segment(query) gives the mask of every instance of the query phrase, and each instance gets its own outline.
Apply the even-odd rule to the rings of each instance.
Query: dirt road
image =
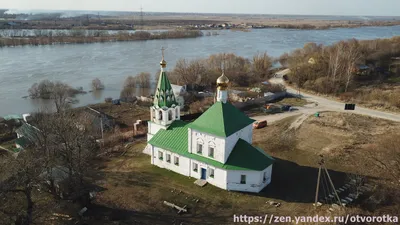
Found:
[[[390,120],[400,122],[400,114],[391,113],[374,110],[356,106],[355,110],[348,111],[344,109],[344,103],[328,99],[310,94],[305,93],[301,93],[301,97],[305,99],[310,102],[316,102],[318,105],[318,111],[333,111],[351,113],[359,114],[378,118]],[[287,92],[297,96],[297,90],[296,90],[287,86],[282,79],[278,77],[279,78],[274,78],[270,79],[270,83],[278,83],[283,84],[287,87]]]

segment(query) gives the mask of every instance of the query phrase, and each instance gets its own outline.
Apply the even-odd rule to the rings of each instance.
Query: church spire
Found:
[[[164,58],[164,52],[165,48],[162,48],[162,59],[160,63],[161,68],[161,72],[159,78],[155,94],[154,99],[153,105],[160,108],[166,107],[168,108],[172,106],[173,105],[178,105],[175,98],[174,93],[169,80],[168,78],[165,70],[167,63]]]

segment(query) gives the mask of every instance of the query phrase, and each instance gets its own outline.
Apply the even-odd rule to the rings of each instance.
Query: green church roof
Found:
[[[38,141],[41,136],[41,134],[39,130],[35,127],[26,123],[23,123],[23,125],[17,129],[16,128],[16,133],[24,137],[31,142],[35,143],[36,142]]]
[[[155,95],[153,105],[161,108],[164,107],[170,107],[173,105],[178,105],[175,98],[174,93],[169,80],[165,71],[161,71],[157,86]]]
[[[221,137],[227,137],[236,132],[253,123],[255,120],[251,119],[246,115],[231,104],[229,102],[225,103],[217,102],[213,105],[197,119],[192,123],[189,127],[196,130]]]
[[[23,136],[15,140],[15,143],[22,147],[22,148],[26,148],[30,144],[32,143],[25,137]]]
[[[237,142],[233,150],[225,164],[196,154],[188,153],[188,129],[192,124],[181,121],[174,121],[167,129],[158,131],[148,143],[152,145],[175,153],[188,158],[203,162],[209,165],[227,170],[251,170],[262,171],[273,163],[273,159],[261,150],[254,147],[252,145],[241,139]]]

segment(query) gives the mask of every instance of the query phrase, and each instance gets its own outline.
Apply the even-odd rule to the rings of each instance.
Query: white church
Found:
[[[231,191],[259,192],[267,186],[271,181],[272,168],[274,160],[262,150],[252,145],[253,120],[248,117],[228,102],[228,95],[227,91],[229,80],[223,73],[217,80],[217,102],[193,122],[189,123],[180,120],[180,108],[176,100],[165,70],[166,62],[163,55],[161,66],[161,71],[154,99],[154,105],[150,108],[151,119],[148,123],[148,144],[144,152],[151,155],[151,164],[158,166],[195,179],[200,179],[220,188]]]

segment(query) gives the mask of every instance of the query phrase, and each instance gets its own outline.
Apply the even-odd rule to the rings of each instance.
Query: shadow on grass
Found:
[[[255,195],[269,198],[282,200],[287,202],[306,203],[312,203],[314,202],[318,172],[318,168],[299,165],[293,162],[277,158],[275,158],[275,163],[273,167],[272,180],[270,184],[259,193],[250,195]],[[342,186],[345,182],[348,174],[336,171],[328,170],[330,176],[334,184],[336,189]],[[320,197],[324,195],[320,188]]]

